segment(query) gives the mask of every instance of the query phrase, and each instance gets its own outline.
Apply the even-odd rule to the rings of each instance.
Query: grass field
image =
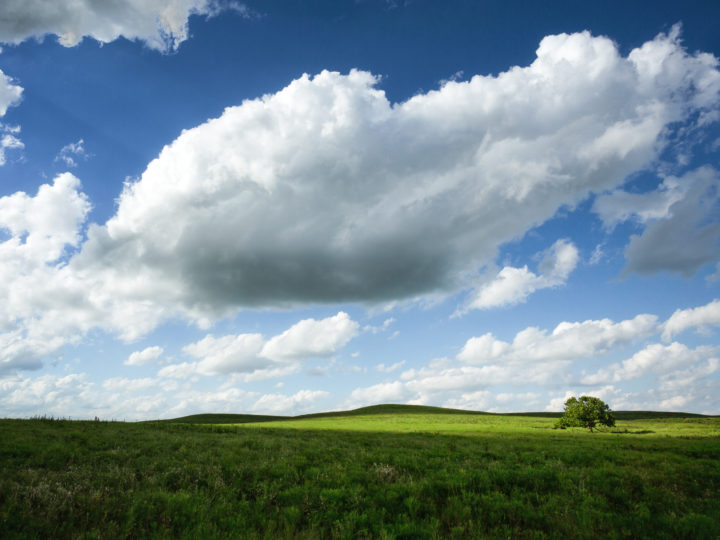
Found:
[[[645,413],[621,414],[616,427],[593,433],[580,429],[555,430],[553,417],[500,415],[393,406],[288,419],[225,415],[186,418],[181,422],[114,423],[59,420],[0,420],[0,538],[232,537],[261,538],[716,538],[720,537],[720,419]]]

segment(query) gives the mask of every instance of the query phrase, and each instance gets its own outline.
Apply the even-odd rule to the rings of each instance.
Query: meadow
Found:
[[[652,413],[618,413],[618,425],[591,433],[581,428],[553,429],[555,419],[546,415],[496,415],[420,407],[383,406],[342,413],[331,413],[292,418],[239,415],[202,415],[169,421],[134,423],[48,419],[0,420],[0,538],[228,538],[718,538],[720,534],[720,418]]]

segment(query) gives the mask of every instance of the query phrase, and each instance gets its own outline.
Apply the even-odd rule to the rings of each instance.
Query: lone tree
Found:
[[[589,427],[591,434],[594,427],[599,424],[611,427],[615,425],[615,417],[607,404],[598,398],[589,396],[581,396],[579,399],[574,397],[569,398],[565,403],[565,408],[563,416],[557,421],[557,426],[561,428],[572,427]]]

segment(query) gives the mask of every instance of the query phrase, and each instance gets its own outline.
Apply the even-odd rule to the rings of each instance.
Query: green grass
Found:
[[[718,538],[720,534],[720,419],[711,417],[621,419],[615,428],[593,433],[580,429],[552,430],[554,419],[540,416],[506,416],[424,409],[405,410],[392,407],[241,424],[148,422],[136,424],[55,420],[0,420],[0,538],[143,538],[147,537],[228,538]],[[226,422],[227,415],[205,419]]]

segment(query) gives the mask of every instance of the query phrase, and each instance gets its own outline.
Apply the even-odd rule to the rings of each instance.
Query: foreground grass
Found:
[[[612,430],[591,434],[582,430],[551,430],[552,418],[425,413],[409,415],[386,414],[322,417],[227,426],[160,422],[139,424],[37,420],[0,420],[0,537],[174,537],[443,538],[447,537],[718,538],[720,528],[720,420],[708,418],[627,420]]]

